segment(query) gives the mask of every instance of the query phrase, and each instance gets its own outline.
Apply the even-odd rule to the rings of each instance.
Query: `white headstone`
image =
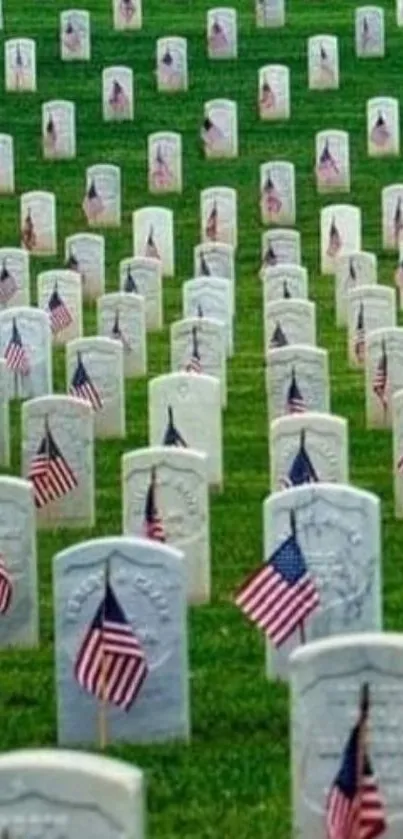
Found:
[[[382,189],[382,240],[384,249],[398,251],[403,240],[403,183],[390,185]]]
[[[131,68],[122,66],[115,66],[104,69],[102,75],[103,105],[103,117],[104,121],[120,121],[133,119],[134,111],[133,72]]]
[[[145,300],[141,295],[122,292],[117,292],[104,295],[97,300],[97,314],[98,334],[121,342],[123,348],[124,370],[125,378],[132,378],[145,375],[147,371],[146,320],[145,305]]]
[[[350,366],[355,367],[364,366],[366,338],[370,331],[384,327],[396,327],[396,297],[395,290],[386,286],[375,285],[369,286],[363,285],[349,292],[347,296],[348,357]]]
[[[301,237],[299,231],[293,230],[272,229],[264,232],[262,236],[261,259],[262,257],[261,272],[261,276],[268,267],[274,267],[280,264],[290,264],[301,265]]]
[[[201,135],[204,145],[205,154],[207,158],[236,158],[238,155],[238,134],[237,103],[228,99],[215,99],[209,101],[204,104],[204,114],[203,125]]]
[[[198,317],[201,308],[204,317],[219,321],[224,325],[226,334],[226,352],[229,357],[233,356],[234,348],[231,284],[229,280],[211,277],[203,277],[184,282],[182,287],[183,301],[183,318],[191,318]]]
[[[308,295],[308,273],[306,268],[299,265],[282,263],[279,265],[266,268],[262,275],[262,281],[264,305],[275,300],[282,299],[307,299]]]
[[[1,309],[13,306],[30,306],[30,300],[29,254],[24,248],[0,248],[0,305]]]
[[[170,332],[171,372],[185,371],[198,373],[199,372],[218,378],[221,383],[221,391],[222,407],[225,408],[227,404],[226,342],[226,336],[225,327],[222,321],[200,316],[172,322]]]
[[[264,502],[264,555],[266,562],[285,540],[292,535],[292,513],[295,521],[295,537],[308,571],[319,595],[319,604],[304,622],[304,632],[307,642],[347,632],[353,633],[380,630],[382,626],[382,607],[380,574],[381,552],[380,527],[380,499],[373,494],[346,484],[318,483],[291,488],[285,492],[272,493]],[[287,678],[289,671],[289,655],[302,641],[298,628],[278,649],[267,639],[267,675]]]
[[[113,11],[114,29],[119,31],[124,30],[133,30],[142,28],[142,0],[112,0],[113,6]]]
[[[265,303],[264,311],[265,354],[272,349],[292,344],[307,345],[316,345],[316,304],[307,300],[290,300],[285,298]]]
[[[237,193],[235,189],[228,187],[212,187],[203,190],[200,194],[201,238],[202,243],[223,243],[231,245],[235,249],[237,246]]]
[[[49,394],[52,390],[52,369],[51,332],[47,314],[39,309],[28,307],[16,307],[0,311],[0,357],[5,359],[7,368],[9,397],[26,399]]]
[[[43,152],[45,159],[73,159],[76,155],[76,128],[75,105],[73,102],[62,100],[53,100],[42,104],[42,130]]]
[[[315,347],[294,345],[272,350],[267,354],[266,386],[268,401],[268,412],[271,420],[286,414],[314,411],[329,413],[330,409],[330,395],[328,354],[326,350]]]
[[[282,161],[273,161],[260,165],[260,172],[261,218],[263,224],[273,223],[285,226],[295,224],[296,216],[295,171],[294,164]]]
[[[146,324],[147,330],[157,330],[162,328],[163,322],[162,287],[162,265],[160,260],[152,257],[132,257],[121,261],[119,265],[120,285],[121,291],[145,298],[144,299]]]
[[[226,59],[237,58],[238,51],[237,46],[237,11],[233,8],[226,8],[223,7],[210,9],[207,14],[207,25],[208,57],[211,59]]]
[[[319,35],[308,38],[308,64],[309,90],[314,90],[339,89],[339,49],[337,36],[327,35]]]
[[[330,483],[349,483],[348,424],[346,419],[332,415],[308,412],[302,415],[283,416],[273,421],[270,426],[269,452],[270,456],[271,490],[275,491],[309,483],[325,482]]]
[[[333,274],[339,257],[361,250],[361,211],[359,207],[347,204],[334,204],[322,208],[320,215],[321,247],[321,274]]]
[[[87,168],[85,192],[82,208],[89,226],[104,227],[120,226],[121,222],[121,171],[119,166],[98,164]]]
[[[148,137],[148,188],[150,193],[159,193],[182,192],[182,139],[181,134],[168,131],[152,133]]]
[[[209,484],[219,489],[223,489],[223,456],[222,433],[221,394],[220,382],[215,378],[204,374],[196,375],[190,373],[181,372],[162,375],[149,381],[148,389],[149,405],[149,442],[150,446],[167,445],[195,449],[208,455],[208,476]]]
[[[51,270],[40,273],[37,278],[37,292],[38,306],[48,314],[54,345],[63,345],[69,341],[82,336],[83,330],[82,291],[81,279],[75,271],[67,270]]]
[[[14,141],[12,135],[0,134],[0,194],[13,194],[15,190],[15,178],[14,155]]]
[[[398,518],[403,518],[403,389],[395,392],[391,400],[392,427],[393,433],[393,467],[394,495],[394,500],[395,516]]]
[[[335,290],[336,324],[339,326],[345,326],[347,322],[347,296],[350,291],[362,285],[371,285],[377,283],[377,259],[376,254],[363,251],[340,257],[337,261],[335,276]]]
[[[45,256],[57,254],[56,207],[56,201],[54,193],[39,191],[32,191],[21,195],[20,204],[21,236],[21,246],[35,255]]]
[[[403,26],[403,1],[401,0],[396,0],[396,21],[398,26],[401,27]]]
[[[288,120],[290,117],[290,72],[288,67],[284,65],[278,65],[272,64],[260,68],[258,79],[258,107],[259,115],[261,120]]]
[[[42,452],[47,452],[51,463],[57,462],[57,479],[50,469],[47,475],[33,480],[34,495],[37,512],[37,526],[43,529],[94,527],[95,521],[94,419],[93,412],[90,406],[83,400],[63,395],[53,395],[30,400],[24,403],[22,409],[22,475],[29,480],[31,469],[35,468],[35,458]]]
[[[394,393],[403,388],[403,327],[387,327],[368,332],[366,336],[365,369],[366,415],[367,428],[391,427],[392,421],[392,400]]]
[[[260,28],[277,28],[285,25],[285,0],[256,0],[256,25]]]
[[[90,61],[91,55],[91,46],[90,15],[88,11],[80,9],[78,10],[66,10],[60,13],[60,43],[61,57],[63,61]]]
[[[9,390],[8,373],[5,360],[1,358],[0,363],[0,466],[9,467],[11,454],[10,447],[10,421],[9,398]]]
[[[384,11],[382,7],[366,6],[355,9],[355,41],[356,55],[361,58],[368,58],[375,57],[382,58],[385,54],[385,34]]]
[[[134,255],[141,257],[150,257],[161,261],[162,275],[170,277],[174,275],[174,227],[173,210],[164,207],[150,206],[136,210],[133,214],[133,237]]]
[[[5,52],[4,63],[5,61],[5,88],[7,92],[36,92],[37,88],[36,67],[36,44],[34,40],[27,38],[15,38],[6,41],[4,46]]]
[[[145,838],[145,825],[144,783],[142,772],[136,767],[122,761],[95,755],[63,750],[33,749],[10,752],[0,757],[0,782],[5,794],[0,801],[0,829],[4,836],[16,836],[22,830],[25,835],[31,835],[31,826],[42,836],[64,836],[88,833],[110,839],[115,836]]]
[[[125,535],[136,535],[159,540],[182,550],[185,560],[188,602],[194,604],[210,602],[210,549],[209,504],[207,473],[207,456],[193,450],[159,446],[152,448],[140,449],[123,455],[122,466],[123,530]],[[151,499],[158,521],[158,538],[152,526],[146,511]]]
[[[378,97],[367,100],[367,145],[368,155],[372,157],[380,157],[394,155],[399,155],[400,149],[399,100],[391,97]]]
[[[65,267],[70,270],[75,270],[81,278],[82,284],[82,290],[84,299],[94,299],[103,294],[105,286],[105,241],[104,236],[90,233],[78,233],[66,238],[65,243]]]
[[[220,242],[205,242],[194,246],[194,276],[214,276],[229,279],[233,281],[235,286],[235,267],[234,246]]]
[[[39,627],[35,510],[31,484],[16,477],[0,476],[0,552],[3,564],[9,575],[12,588],[10,599],[5,597],[0,626],[0,648],[11,647],[37,647],[39,640]],[[1,824],[2,806],[0,802],[0,828]]]
[[[180,37],[158,38],[157,45],[157,86],[159,91],[168,92],[186,91],[188,88],[188,70],[187,47],[187,39]]]
[[[321,131],[316,134],[316,177],[317,191],[321,194],[336,192],[350,192],[350,167],[349,136],[348,132],[335,130],[331,130]]]
[[[125,438],[125,406],[124,383],[123,348],[120,342],[104,337],[97,337],[80,338],[70,342],[66,346],[66,371],[67,389],[70,394],[82,398],[93,406],[94,414],[95,436],[103,439],[116,437]]]

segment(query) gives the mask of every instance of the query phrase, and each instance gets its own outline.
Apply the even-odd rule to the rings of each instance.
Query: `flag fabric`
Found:
[[[268,267],[273,267],[278,264],[278,258],[271,244],[269,244],[264,254],[263,261],[263,268],[267,266]]]
[[[355,283],[357,279],[357,273],[354,262],[353,258],[349,259],[348,280],[348,284],[350,285]]]
[[[225,50],[228,46],[228,40],[224,29],[219,20],[215,18],[212,24],[209,36],[209,42],[210,48],[214,51],[218,51]]]
[[[156,244],[154,238],[154,232],[153,227],[150,227],[146,242],[145,253],[145,257],[151,258],[160,259],[160,255]]]
[[[366,697],[366,686],[364,686],[358,722],[352,729],[343,753],[340,767],[331,787],[326,804],[326,817],[327,839],[376,839],[384,834],[387,829],[386,811],[370,762],[366,740],[366,731],[369,701]]]
[[[22,243],[26,249],[30,251],[34,249],[37,243],[37,238],[36,236],[34,223],[32,217],[31,211],[29,208],[24,221],[21,233]]]
[[[365,356],[365,332],[364,311],[364,307],[361,302],[358,313],[355,333],[354,350],[356,358],[359,363],[363,363]]]
[[[270,341],[270,349],[282,347],[288,345],[288,341],[284,332],[279,322],[277,322]]]
[[[30,372],[30,364],[28,355],[23,345],[22,339],[15,319],[13,317],[11,338],[5,350],[4,356],[7,368],[14,373],[23,376],[28,376]]]
[[[138,287],[134,277],[131,271],[130,266],[128,266],[124,283],[124,291],[127,293],[138,293]]]
[[[335,218],[333,216],[331,223],[329,231],[327,253],[331,257],[335,257],[339,251],[342,245],[342,240],[336,224]]]
[[[385,343],[383,340],[382,345],[381,355],[377,363],[372,384],[373,391],[380,401],[385,411],[388,406],[387,390],[388,372],[388,361]]]
[[[292,296],[287,282],[286,279],[283,283],[283,297],[286,299],[290,299]]]
[[[96,185],[94,180],[92,180],[83,201],[82,207],[88,221],[94,222],[103,211],[104,207],[102,199],[97,190]]]
[[[202,369],[200,353],[198,344],[197,329],[196,327],[192,327],[192,350],[190,359],[186,366],[186,372],[202,373]]]
[[[8,269],[6,264],[6,260],[3,261],[0,273],[0,304],[6,305],[11,299],[14,295],[17,290],[17,284],[14,278]]]
[[[323,180],[326,183],[333,183],[338,180],[340,174],[340,170],[335,159],[330,151],[328,139],[325,144],[319,158],[317,169],[317,175],[319,180]]]
[[[211,272],[209,266],[203,253],[200,253],[199,260],[200,267],[199,268],[199,272],[201,276],[210,276]]]
[[[320,72],[322,76],[327,76],[330,80],[334,80],[334,73],[332,65],[327,52],[323,45],[324,44],[320,44],[319,59]]]
[[[218,237],[218,208],[216,202],[214,202],[213,206],[208,216],[206,224],[205,231],[206,238],[212,241],[216,241]]]
[[[89,376],[83,362],[80,354],[78,352],[77,365],[71,383],[69,390],[70,395],[75,396],[89,402],[95,411],[101,410],[103,406],[103,402],[100,394],[97,388]]]
[[[209,147],[214,147],[218,143],[223,140],[223,133],[221,130],[210,118],[206,117],[203,122],[200,134],[202,141]]]
[[[367,17],[364,17],[362,25],[361,36],[361,43],[364,50],[369,46],[371,39],[371,33],[369,23]]]
[[[262,84],[260,98],[260,105],[265,109],[269,110],[274,108],[276,104],[276,98],[272,88],[267,80],[265,79]]]
[[[235,602],[249,619],[265,632],[276,647],[280,647],[319,605],[319,596],[316,586],[307,569],[306,562],[296,537],[295,529],[290,536],[279,546],[266,563],[249,577],[236,594]]]
[[[132,0],[120,0],[119,6],[119,10],[122,17],[128,24],[132,19],[134,15],[135,11],[135,7]]]
[[[113,111],[117,114],[121,114],[125,112],[128,106],[129,102],[128,98],[124,90],[122,85],[116,79],[112,86],[112,90],[111,94],[109,98],[109,103]]]
[[[73,471],[55,441],[47,424],[45,424],[45,432],[38,449],[29,467],[28,478],[32,483],[34,488],[34,498],[37,509],[41,509],[51,502],[62,498],[78,486],[78,481]]]
[[[168,406],[168,421],[166,429],[164,435],[163,439],[162,444],[168,446],[173,446],[187,448],[187,444],[186,442],[176,427],[174,423],[173,414],[173,410],[171,406]]]
[[[371,131],[371,140],[373,144],[381,148],[385,146],[389,141],[391,136],[384,117],[382,112],[378,112],[377,118],[373,127]]]
[[[280,482],[281,489],[286,489],[295,486],[299,486],[306,483],[315,483],[319,481],[318,475],[314,467],[311,459],[306,449],[305,442],[305,431],[301,431],[299,450],[293,460],[290,468],[286,476]]]
[[[0,614],[3,615],[7,614],[13,597],[13,583],[12,578],[6,566],[5,557],[0,553]]]
[[[48,309],[51,328],[53,334],[56,335],[72,324],[73,319],[69,310],[59,293],[57,286],[56,284],[48,302]]]
[[[76,680],[83,689],[100,700],[109,702],[128,712],[136,698],[148,673],[148,667],[145,653],[135,635],[109,582],[106,586],[105,594],[87,631],[78,652],[74,670]]]
[[[279,213],[282,208],[282,201],[272,179],[269,173],[263,186],[262,197],[266,212],[270,215],[275,215]]]
[[[152,172],[152,176],[155,187],[162,188],[167,188],[172,183],[172,173],[162,152],[162,147],[158,145]]]
[[[55,123],[53,118],[50,113],[45,127],[45,131],[44,140],[45,146],[48,150],[52,150],[54,151],[57,144],[58,137]]]
[[[116,340],[119,340],[122,344],[125,352],[129,352],[131,349],[130,343],[129,343],[120,326],[120,320],[119,313],[120,312],[116,311],[111,333],[111,337]]]
[[[296,379],[296,375],[293,367],[291,377],[291,382],[287,392],[286,409],[288,414],[301,413],[306,412],[307,408],[303,397],[300,391]]]
[[[65,267],[70,270],[75,271],[78,273],[80,273],[79,261],[78,260],[74,253],[73,249],[69,249],[69,253],[65,263]]]
[[[147,490],[145,506],[143,530],[145,537],[155,541],[166,542],[166,537],[163,522],[158,510],[156,499],[156,485],[157,479],[156,470],[154,467],[151,471],[151,479]]]
[[[76,29],[71,21],[68,21],[66,27],[63,40],[66,47],[70,52],[76,52],[80,49],[81,41],[80,32]]]

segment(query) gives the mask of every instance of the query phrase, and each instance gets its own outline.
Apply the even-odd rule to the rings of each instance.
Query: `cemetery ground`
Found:
[[[403,31],[396,27],[393,3],[385,3],[386,59],[358,60],[354,54],[354,1],[292,0],[283,30],[257,30],[252,2],[237,0],[239,60],[216,62],[206,60],[206,2],[144,0],[142,31],[113,32],[110,0],[86,0],[92,23],[92,62],[64,64],[59,59],[58,16],[67,5],[59,0],[28,1],[22,5],[8,0],[4,36],[33,37],[37,42],[38,94],[0,94],[1,131],[14,135],[16,163],[16,196],[0,200],[1,245],[19,246],[19,194],[37,188],[56,192],[59,258],[31,259],[32,300],[39,271],[62,266],[64,237],[87,229],[82,210],[86,167],[101,162],[122,166],[123,210],[121,229],[106,231],[107,291],[118,290],[118,261],[132,253],[131,211],[154,202],[174,209],[176,268],[174,279],[164,279],[164,330],[148,334],[149,378],[169,370],[169,324],[181,316],[181,285],[193,272],[193,248],[199,241],[199,192],[207,186],[224,185],[238,189],[239,243],[236,260],[237,302],[235,353],[228,370],[228,407],[224,416],[225,492],[211,496],[213,595],[210,605],[189,609],[192,739],[189,745],[113,747],[107,752],[137,764],[146,772],[150,838],[175,837],[274,837],[284,839],[290,835],[288,716],[288,687],[265,680],[263,638],[233,604],[233,592],[262,558],[262,503],[269,490],[268,441],[263,356],[262,292],[258,273],[260,261],[259,165],[269,159],[291,161],[296,167],[297,226],[302,236],[302,263],[308,268],[310,297],[318,306],[318,345],[330,350],[331,410],[349,420],[351,483],[379,494],[382,504],[384,629],[403,631],[401,547],[401,523],[393,518],[392,433],[365,430],[363,373],[347,369],[346,331],[335,327],[333,278],[319,275],[319,210],[334,199],[316,196],[314,172],[315,132],[329,127],[350,131],[352,193],[340,198],[363,208],[363,249],[378,253],[380,283],[392,284],[396,257],[381,253],[381,187],[401,181],[401,159],[368,159],[366,149],[366,100],[375,95],[399,96]],[[127,439],[96,443],[96,529],[38,533],[41,642],[40,650],[1,652],[0,678],[1,748],[52,746],[56,740],[52,596],[52,556],[59,550],[85,538],[121,534],[121,454],[147,444],[147,380],[126,381]],[[176,130],[183,135],[184,194],[152,199],[147,190],[147,135],[158,130]],[[204,101],[223,95],[238,102],[240,152],[238,160],[205,161],[198,141]],[[58,98],[77,103],[77,159],[69,162],[45,162],[41,146],[41,104]],[[257,72],[268,62],[288,64],[291,74],[291,121],[275,123],[258,122],[257,109]],[[157,37],[170,34],[188,37],[189,92],[172,95],[157,93],[154,72]],[[101,69],[114,64],[131,66],[135,80],[135,121],[116,125],[102,122]],[[307,91],[307,37],[322,33],[339,35],[341,84],[339,91]],[[20,474],[20,404],[12,406],[12,474]],[[65,391],[64,349],[54,350],[54,392]],[[85,305],[85,335],[96,334],[95,305]]]

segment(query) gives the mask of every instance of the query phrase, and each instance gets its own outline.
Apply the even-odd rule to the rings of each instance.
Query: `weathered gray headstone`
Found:
[[[116,437],[124,438],[126,433],[123,349],[122,343],[110,338],[99,336],[77,339],[66,344],[66,371],[67,389],[70,394],[84,399],[90,403],[94,410],[94,417],[95,437],[103,439]]]
[[[98,334],[120,341],[123,347],[124,372],[126,379],[145,375],[147,370],[146,322],[145,309],[145,300],[141,295],[124,292],[117,292],[98,297],[97,310]]]
[[[273,421],[270,426],[270,440],[269,445],[271,480],[272,491],[288,488],[306,483],[326,482],[331,483],[349,483],[348,430],[347,420],[338,416],[311,412],[300,415],[284,416]]]
[[[8,376],[9,398],[31,398],[48,394],[52,392],[52,369],[51,332],[48,317],[46,313],[38,309],[27,307],[17,307],[4,310],[0,313],[0,357],[5,359]]]

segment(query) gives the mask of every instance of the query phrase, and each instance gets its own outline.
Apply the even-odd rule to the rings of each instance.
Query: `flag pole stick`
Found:
[[[106,748],[108,740],[107,723],[107,717],[106,713],[107,709],[106,696],[106,658],[104,652],[103,636],[106,610],[106,598],[110,572],[109,563],[107,560],[105,567],[104,576],[104,591],[103,610],[101,628],[101,683],[100,700],[98,710],[99,740],[100,748],[103,752]]]
[[[290,512],[290,526],[291,532],[293,537],[296,538],[296,521],[295,510],[291,509]],[[300,642],[303,646],[306,642],[305,621],[301,620],[299,623],[299,630]],[[301,445],[303,445],[305,436],[305,432],[303,429],[301,432]]]
[[[369,699],[369,687],[366,682],[362,687],[360,701],[360,711],[357,754],[357,774],[358,796],[358,808],[361,812],[361,805],[363,790],[364,769],[368,718],[370,697]],[[351,839],[359,839],[358,830],[356,835],[352,836]],[[360,819],[357,819],[357,825],[360,825]]]

